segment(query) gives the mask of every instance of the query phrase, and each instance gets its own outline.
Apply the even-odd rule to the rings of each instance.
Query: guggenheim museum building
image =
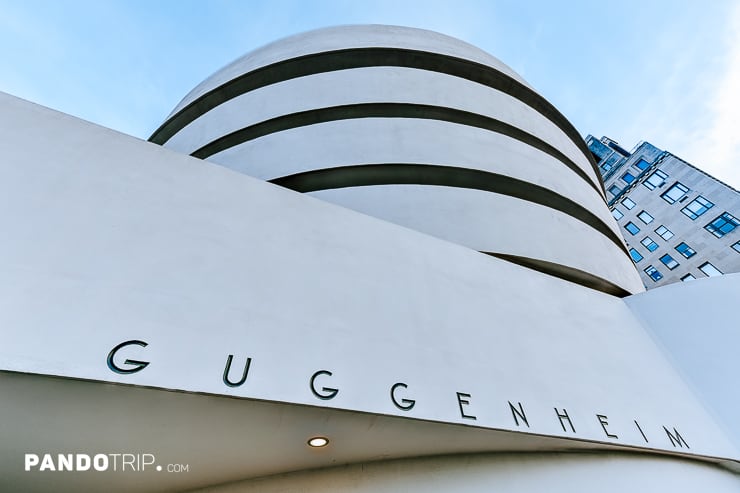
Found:
[[[558,110],[507,65],[474,46],[435,32],[392,26],[342,26],[296,35],[252,51],[209,77],[185,96],[147,142],[5,94],[0,94],[1,161],[0,322],[0,491],[416,492],[740,492],[740,325],[740,273],[669,285],[646,292],[607,204],[600,174],[579,133]]]

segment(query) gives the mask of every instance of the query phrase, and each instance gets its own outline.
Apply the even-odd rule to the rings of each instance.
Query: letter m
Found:
[[[675,447],[677,446],[683,448],[684,444],[688,450],[690,448],[688,444],[676,429],[674,426],[672,434],[664,425],[663,427],[672,445]]]

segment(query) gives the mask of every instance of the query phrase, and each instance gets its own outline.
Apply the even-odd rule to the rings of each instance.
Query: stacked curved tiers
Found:
[[[598,171],[576,129],[549,103],[501,61],[462,41],[429,31],[387,26],[346,26],[319,30],[284,39],[247,54],[208,78],[183,99],[163,125],[150,137],[151,141],[273,183],[571,281],[620,296],[645,290],[627,253],[617,225],[606,206]]]

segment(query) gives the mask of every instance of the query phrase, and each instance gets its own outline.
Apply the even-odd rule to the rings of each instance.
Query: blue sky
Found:
[[[608,135],[629,149],[643,139],[670,151],[740,189],[740,84],[740,2],[715,0],[570,1],[484,0],[429,1],[393,0],[367,1],[214,1],[164,0],[0,1],[0,90],[141,138],[147,138],[183,96],[204,78],[242,54],[279,38],[315,28],[340,24],[375,23],[405,25],[435,30],[477,45],[508,64],[564,113],[582,134]]]

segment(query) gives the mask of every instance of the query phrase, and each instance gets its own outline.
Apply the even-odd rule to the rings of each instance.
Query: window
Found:
[[[632,200],[629,198],[626,198],[623,200],[622,201],[623,206],[629,210],[630,210],[635,207],[636,203]]]
[[[663,225],[662,225],[654,231],[662,238],[667,241],[671,239],[674,235],[674,234]]]
[[[643,256],[633,248],[629,248],[629,253],[632,259],[636,264],[642,260],[643,260]]]
[[[703,197],[699,196],[691,202],[680,211],[691,219],[694,220],[703,214],[709,209],[715,205]]]
[[[684,242],[680,242],[675,248],[678,252],[682,254],[687,259],[691,257],[697,253],[695,251]]]
[[[634,165],[638,168],[643,171],[649,168],[650,164],[646,161],[643,159],[641,159]]]
[[[695,276],[690,273],[689,273],[679,279],[683,282],[684,282],[697,279],[695,277]]]
[[[621,192],[621,189],[615,185],[612,185],[609,189],[608,191],[613,195],[616,196]]]
[[[653,252],[660,246],[649,237],[645,237],[641,242],[641,243],[648,251]]]
[[[662,274],[657,270],[654,266],[650,265],[644,271],[652,280],[656,282],[663,278]]]
[[[637,216],[643,223],[648,224],[654,220],[654,218],[647,212],[643,210]]]
[[[663,264],[671,270],[672,270],[679,266],[679,263],[668,254],[665,254],[659,259]]]
[[[628,184],[630,184],[635,181],[635,176],[630,173],[631,172],[627,172],[620,178],[623,180]]]
[[[630,222],[629,222],[623,227],[633,235],[637,234],[640,230],[634,223]]]
[[[621,156],[617,154],[607,150],[607,154],[609,151],[612,154],[602,160],[596,159],[596,161],[600,163],[601,168],[603,169],[605,173],[614,168],[617,163],[621,160]]]
[[[676,202],[681,200],[690,189],[679,182],[676,182],[674,185],[661,195],[664,200],[670,204],[674,204]]]
[[[662,187],[665,183],[665,179],[669,177],[667,174],[660,170],[656,170],[655,172],[651,174],[643,184],[650,190],[654,190],[656,188]]]
[[[705,229],[710,232],[718,238],[722,237],[726,234],[732,232],[740,223],[737,218],[726,212],[724,212],[713,221],[704,227]]]
[[[615,208],[612,212],[613,217],[617,220],[621,219],[624,215],[622,212]]]
[[[740,241],[738,241],[731,246],[736,252],[740,253]]]
[[[709,277],[719,276],[722,275],[722,272],[718,270],[715,266],[708,262],[705,263],[698,267],[703,273]]]

